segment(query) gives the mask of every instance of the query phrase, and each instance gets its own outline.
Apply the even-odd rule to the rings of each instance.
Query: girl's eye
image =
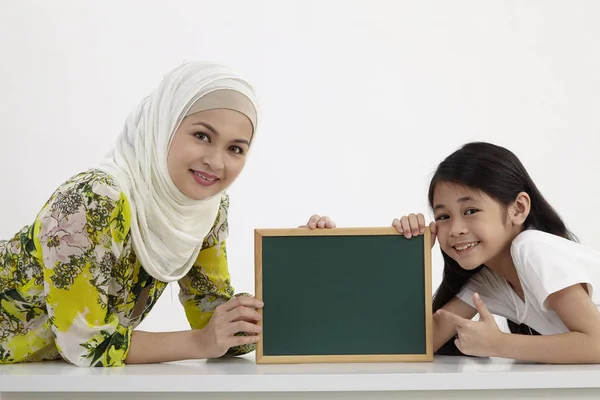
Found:
[[[193,134],[199,139],[205,141],[210,141],[208,134],[201,132],[200,132]]]
[[[231,146],[230,149],[234,154],[240,154],[240,155],[244,153],[242,148],[238,146]]]
[[[436,221],[445,220],[449,218],[450,217],[446,214],[442,214],[438,216],[435,219]]]
[[[472,215],[478,212],[480,210],[474,209],[468,209],[465,211],[465,215]]]

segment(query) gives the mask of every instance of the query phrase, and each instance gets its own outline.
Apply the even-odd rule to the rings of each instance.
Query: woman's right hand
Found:
[[[395,218],[392,223],[392,226],[396,228],[398,232],[404,235],[408,240],[413,236],[417,236],[424,233],[426,225],[424,216],[421,213],[417,214],[412,213],[407,216],[404,216],[399,219]],[[436,223],[432,221],[429,225],[430,230],[431,234],[431,247],[433,247],[435,243],[437,232],[437,228]]]
[[[260,314],[255,310],[262,308],[263,304],[261,301],[253,297],[236,297],[226,303],[220,305],[215,309],[214,313],[206,327],[198,331],[197,342],[193,344],[198,351],[196,358],[204,359],[221,357],[232,347],[251,344],[258,342],[260,338],[261,327],[257,323],[260,319]],[[241,335],[235,336],[240,332],[245,332],[248,336]]]

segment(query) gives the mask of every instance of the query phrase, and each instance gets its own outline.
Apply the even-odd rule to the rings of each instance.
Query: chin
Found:
[[[187,196],[194,200],[199,201],[206,200],[216,194],[216,192],[212,193],[214,192],[206,193],[208,192],[203,193],[199,193],[195,192],[193,196]]]
[[[212,197],[216,195],[221,191],[220,187],[212,187],[210,188],[202,188],[199,190],[197,189],[194,194],[195,194],[194,199],[197,200],[205,200]]]
[[[482,264],[478,263],[474,263],[476,264],[470,263],[465,263],[461,264],[459,263],[462,269],[470,271],[474,270],[480,266]]]
[[[188,198],[192,200],[199,201],[205,200],[215,195],[221,191],[222,186],[223,186],[221,182],[209,187],[205,187],[198,184],[194,181],[194,182],[185,186],[185,190],[182,190],[182,193]]]
[[[479,267],[481,264],[476,261],[466,260],[459,260],[453,257],[449,257],[458,264],[461,269],[466,270],[473,270]]]

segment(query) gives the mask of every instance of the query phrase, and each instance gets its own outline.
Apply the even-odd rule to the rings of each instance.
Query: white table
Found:
[[[333,364],[260,365],[254,364],[254,354],[234,359],[186,362],[150,365],[134,365],[121,368],[79,368],[60,362],[0,366],[0,400],[31,399],[145,399],[149,400],[162,398],[177,399],[322,399],[424,399],[537,398],[600,398],[600,365],[578,365],[564,366],[521,363],[503,359],[477,359],[462,357],[438,357],[431,363]]]

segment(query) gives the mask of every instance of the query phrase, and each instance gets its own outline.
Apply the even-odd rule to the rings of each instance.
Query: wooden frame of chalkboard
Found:
[[[340,228],[311,230],[307,228],[277,229],[255,229],[255,296],[265,302],[265,308],[260,310],[261,318],[259,323],[263,328],[260,334],[261,338],[256,347],[256,364],[265,364],[306,363],[374,362],[425,362],[433,360],[432,326],[432,301],[431,278],[431,237],[429,227],[426,228],[426,232],[422,235],[407,239],[391,226],[386,228]],[[390,324],[391,329],[403,332],[396,337],[390,337],[396,333],[391,332],[387,333],[388,343],[392,343],[396,351],[384,351],[380,348],[372,353],[368,351],[357,352],[345,350],[343,353],[329,354],[325,351],[309,353],[305,351],[294,353],[294,350],[289,350],[291,343],[279,344],[279,351],[265,351],[269,346],[269,336],[274,331],[270,332],[264,328],[271,322],[268,307],[278,307],[265,301],[264,294],[268,289],[278,285],[271,283],[270,287],[264,286],[265,273],[270,274],[264,269],[263,250],[268,253],[269,249],[278,249],[287,246],[281,245],[297,237],[307,237],[337,238],[337,240],[348,240],[350,253],[357,244],[356,240],[371,240],[363,243],[375,243],[376,237],[387,237],[388,249],[410,246],[410,251],[414,254],[418,253],[419,265],[411,265],[412,270],[418,275],[422,274],[418,280],[423,286],[417,285],[417,289],[412,288],[419,293],[417,297],[423,296],[421,300],[414,301],[416,311],[412,311],[412,318],[410,325],[403,325],[403,322],[390,317],[389,321],[396,321]],[[395,342],[401,342],[405,334],[404,327],[414,325],[418,328],[412,333],[412,339],[406,340],[420,343],[408,351],[404,351],[402,346],[397,346]],[[286,301],[294,306],[301,302],[314,292],[313,288],[306,288],[306,293],[293,293],[298,298],[291,299],[284,291],[280,293],[277,304],[284,296]],[[357,325],[357,330],[343,331],[349,335],[355,334],[356,343],[360,343],[363,337],[359,337],[370,324],[366,323]],[[285,336],[291,332],[287,324],[280,327],[279,337]],[[312,336],[318,345],[314,347],[331,346],[331,341],[324,345],[318,335],[316,339]],[[395,268],[390,268],[389,259],[394,257],[384,257],[382,264],[386,264],[387,272]],[[314,249],[316,241],[303,243],[303,249],[309,248]],[[396,303],[396,309],[390,307],[391,311],[404,309]],[[269,244],[268,239],[277,238],[278,242]],[[279,317],[287,318],[285,311],[280,311]],[[387,290],[388,296],[395,300],[394,294]],[[306,252],[296,252],[296,256],[300,255],[300,259]],[[383,276],[383,285],[389,285]],[[405,301],[400,294],[398,302]],[[397,264],[402,264],[402,254]],[[381,324],[383,318],[379,318],[376,322]],[[315,278],[319,280],[321,276],[319,272]],[[312,321],[313,316],[307,316],[308,320]],[[383,239],[376,243],[381,243],[387,239]],[[325,254],[332,253],[325,249]],[[267,341],[265,341],[265,333],[267,333]],[[307,276],[311,272],[301,275]],[[302,333],[300,337],[307,337]],[[353,255],[344,255],[349,258]],[[410,286],[411,282],[404,283]],[[379,332],[387,329],[378,329]],[[271,338],[277,336],[276,332]],[[396,241],[390,243],[390,239]],[[410,296],[409,292],[404,296]],[[372,302],[376,304],[376,298]],[[335,311],[333,315],[338,317]],[[271,268],[270,272],[276,270]],[[334,284],[338,282],[328,282]],[[317,305],[315,308],[321,309]],[[346,323],[348,318],[346,313]],[[371,342],[376,342],[377,338]]]

